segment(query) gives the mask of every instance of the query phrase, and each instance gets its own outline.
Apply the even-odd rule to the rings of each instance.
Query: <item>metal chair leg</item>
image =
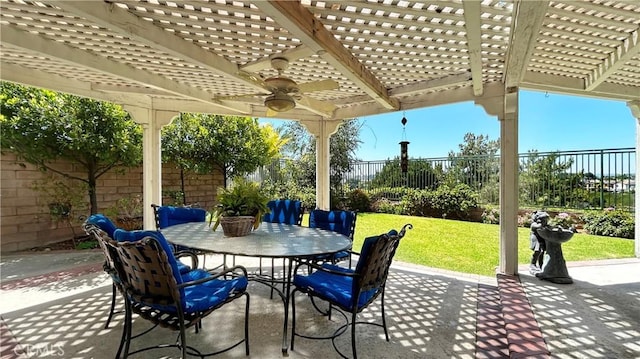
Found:
[[[114,313],[117,291],[115,283],[113,283],[112,286],[112,296],[109,314],[106,322],[104,328],[108,329],[110,323],[113,317]]]

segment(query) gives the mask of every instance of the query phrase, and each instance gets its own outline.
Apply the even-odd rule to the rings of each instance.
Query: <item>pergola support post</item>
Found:
[[[324,120],[318,121],[299,121],[316,139],[316,208],[326,210],[330,210],[330,138],[337,130],[342,121],[330,120]]]
[[[498,273],[512,275],[518,274],[518,199],[519,189],[518,185],[519,165],[518,142],[518,87],[507,87],[504,95],[491,97],[482,97],[475,100],[476,104],[482,105],[488,115],[497,116],[500,124],[500,176],[499,180],[500,204],[500,233],[499,262]]]
[[[162,198],[162,172],[161,149],[161,131],[162,127],[170,123],[173,118],[180,114],[177,112],[155,110],[151,108],[146,108],[130,106],[125,106],[125,108],[130,114],[135,122],[140,124],[143,129],[143,222],[144,229],[151,230],[155,230],[155,217],[151,205],[152,203],[161,204]]]
[[[508,275],[514,275],[518,273],[518,203],[519,189],[518,185],[519,169],[518,138],[518,88],[508,88],[504,98],[504,113],[500,120],[500,246],[500,255],[499,272]]]
[[[640,147],[640,100],[636,100],[627,102],[627,105],[630,109],[633,116],[636,120],[636,167],[636,173],[640,167],[640,156],[638,150]],[[640,202],[640,191],[635,187],[635,207],[635,250],[635,256],[640,258],[640,212],[638,209],[638,205]],[[638,176],[636,175],[635,180],[637,185]]]

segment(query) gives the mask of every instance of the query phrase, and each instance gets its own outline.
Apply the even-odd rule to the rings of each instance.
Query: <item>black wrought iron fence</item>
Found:
[[[519,155],[520,170],[519,181],[521,206],[571,208],[575,209],[612,207],[629,210],[634,210],[635,174],[636,153],[634,148],[524,153]],[[393,190],[399,188],[434,189],[443,184],[464,183],[479,193],[480,203],[497,205],[499,201],[499,156],[476,156],[474,157],[451,157],[410,159],[407,174],[401,173],[399,159],[353,162],[351,171],[341,174],[340,186],[333,186],[338,196],[344,196],[354,189],[361,189],[373,194],[383,192],[386,198],[399,201],[403,191]],[[250,179],[259,181],[269,178],[273,180],[282,180],[282,169],[292,164],[281,161],[251,174]]]

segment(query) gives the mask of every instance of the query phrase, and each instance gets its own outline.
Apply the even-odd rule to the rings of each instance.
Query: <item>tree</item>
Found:
[[[192,171],[196,173],[211,173],[217,169],[221,169],[224,175],[225,185],[228,178],[245,175],[254,171],[260,166],[268,164],[277,156],[283,143],[275,131],[271,126],[260,126],[255,118],[243,117],[185,113],[162,130],[162,139],[163,157],[166,161],[175,162],[181,170]]]
[[[316,182],[316,140],[299,122],[291,121],[278,128],[281,137],[287,141],[282,148],[283,157],[287,158],[285,166],[282,170],[284,174],[283,186],[289,190],[279,195],[303,200],[307,206],[312,206],[316,203],[314,197]],[[346,120],[338,127],[338,131],[332,135],[329,144],[331,173],[330,174],[331,189],[334,196],[341,192],[342,186],[343,174],[352,170],[353,163],[357,161],[356,153],[361,142],[359,138],[362,125],[358,119]]]
[[[391,160],[387,160],[381,170],[376,174],[371,183],[372,188],[387,187],[405,187],[419,189],[437,189],[443,175],[442,165],[425,160],[417,159],[413,159],[409,160],[407,174],[401,172],[399,156]]]
[[[499,160],[497,156],[500,146],[499,140],[489,140],[488,136],[467,133],[464,137],[464,142],[459,145],[460,152],[449,151],[449,158],[452,164],[447,173],[447,180],[450,185],[461,183],[466,184],[475,189],[480,190],[489,183],[497,183],[497,179],[499,172]]]
[[[2,134],[1,148],[15,153],[19,159],[38,167],[87,184],[91,214],[97,213],[96,180],[115,167],[139,165],[142,158],[142,130],[120,106],[109,103],[2,82],[0,93],[1,114],[0,119],[0,130]],[[78,164],[85,170],[86,177],[80,177],[57,169],[51,165],[54,161],[63,159]]]
[[[520,186],[521,202],[545,206],[566,206],[572,201],[584,201],[585,199],[583,195],[578,196],[581,193],[572,193],[572,189],[579,189],[584,186],[583,173],[571,174],[568,170],[573,166],[573,159],[569,158],[565,161],[561,160],[557,153],[552,153],[546,156],[542,156],[538,155],[537,151],[529,151],[529,155],[526,162],[521,165],[520,174]],[[571,198],[576,196],[579,198]]]

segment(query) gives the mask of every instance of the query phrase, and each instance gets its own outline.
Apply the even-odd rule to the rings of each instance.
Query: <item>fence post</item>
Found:
[[[602,210],[604,207],[604,151],[600,149],[600,172],[601,176],[600,197],[600,206]]]

